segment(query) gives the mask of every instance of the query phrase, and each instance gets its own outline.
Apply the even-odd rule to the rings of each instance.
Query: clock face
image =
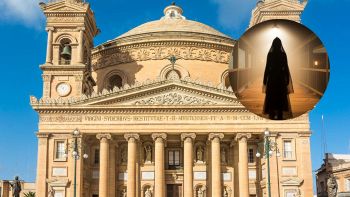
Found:
[[[58,84],[56,89],[60,97],[61,96],[67,96],[71,91],[71,86],[67,83],[61,83],[59,84]]]

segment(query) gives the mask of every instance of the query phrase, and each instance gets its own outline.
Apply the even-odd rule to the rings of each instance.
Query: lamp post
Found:
[[[270,137],[270,131],[266,128],[264,132],[264,141],[263,152],[264,152],[263,156],[265,156],[267,161],[267,171],[268,169],[267,176],[267,181],[268,193],[268,197],[271,197],[271,191],[270,172],[270,158],[273,154],[273,152],[276,152],[276,156],[279,157],[280,155],[276,142],[272,142],[269,137]],[[258,150],[255,156],[259,158],[261,157],[261,152],[260,154]]]
[[[72,134],[73,138],[72,142],[72,146],[70,147],[72,151],[72,156],[74,160],[74,197],[76,197],[76,192],[77,172],[77,160],[81,159],[80,158],[80,154],[79,149],[81,145],[78,139],[80,138],[80,131],[77,129],[75,129]],[[86,159],[88,158],[88,154],[83,154],[83,158]],[[67,153],[65,156],[68,157]]]

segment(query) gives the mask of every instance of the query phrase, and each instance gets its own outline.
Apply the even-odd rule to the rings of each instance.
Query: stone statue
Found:
[[[123,150],[122,148],[121,155],[121,161],[122,163],[126,163],[127,161],[127,151],[125,147]]]
[[[127,192],[125,188],[123,188],[120,194],[120,197],[127,197]]]
[[[221,161],[222,163],[226,163],[226,149],[224,148],[222,148],[221,153]]]
[[[197,158],[197,162],[203,162],[203,154],[204,150],[203,150],[202,146],[198,146],[196,154]]]
[[[19,178],[20,177],[16,176],[14,181],[11,183],[10,184],[10,185],[12,189],[12,191],[13,197],[20,197],[21,188],[21,184],[19,180]]]
[[[55,195],[55,191],[51,185],[48,192],[48,197],[54,197]]]
[[[328,197],[336,197],[337,195],[338,185],[336,179],[336,178],[333,174],[329,174],[328,180],[327,181],[328,193]]]
[[[145,195],[143,196],[148,197],[152,197],[152,194],[150,188],[147,188],[146,192],[145,190]]]
[[[223,191],[223,197],[228,197],[228,192],[226,186]]]
[[[205,192],[205,188],[203,186],[201,187],[197,190],[197,197],[204,197],[205,195],[204,196]]]
[[[152,147],[149,145],[148,145],[144,147],[145,151],[145,162],[152,162]]]

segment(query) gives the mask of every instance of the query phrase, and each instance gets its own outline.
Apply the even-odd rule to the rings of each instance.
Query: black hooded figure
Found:
[[[273,41],[271,48],[268,54],[267,59],[263,82],[263,90],[266,94],[263,111],[263,114],[267,114],[271,120],[283,120],[292,117],[292,112],[290,103],[289,98],[289,94],[293,92],[293,88],[292,81],[288,65],[287,56],[285,52],[280,39],[277,36]]]

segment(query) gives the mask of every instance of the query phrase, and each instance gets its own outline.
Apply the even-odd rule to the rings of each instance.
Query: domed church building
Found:
[[[93,39],[99,33],[93,12],[88,4],[79,0],[55,0],[40,5],[47,18],[47,29],[48,34],[46,62],[40,66],[43,80],[43,94],[41,98],[31,97],[30,101],[33,108],[39,114],[37,175],[36,184],[36,196],[41,197],[219,197],[247,197],[278,196],[285,197],[298,196],[308,197],[313,196],[310,148],[310,126],[307,114],[292,120],[280,122],[263,119],[249,112],[237,100],[228,81],[228,67],[235,40],[207,25],[186,18],[185,13],[180,6],[174,4],[167,6],[159,20],[148,22],[137,27],[98,46],[94,46]],[[301,13],[293,11],[293,7],[300,9],[299,1],[281,0],[259,1],[258,6],[291,15],[298,19]],[[254,23],[259,23],[259,8],[254,11]],[[269,150],[263,147],[266,139],[271,140]]]

